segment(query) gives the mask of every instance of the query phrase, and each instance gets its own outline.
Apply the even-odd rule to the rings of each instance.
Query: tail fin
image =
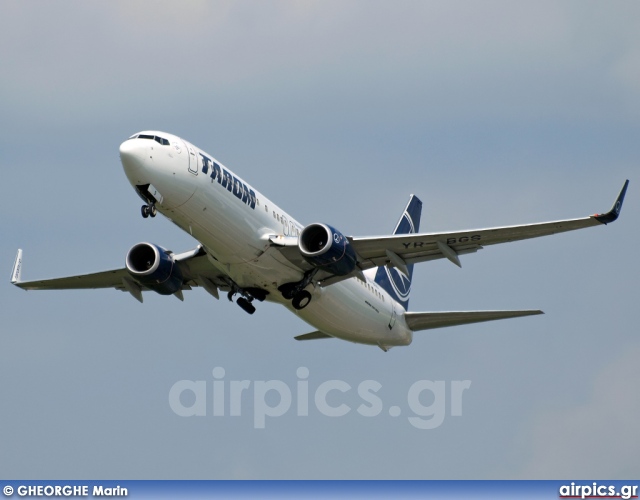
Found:
[[[408,306],[413,268],[413,264],[407,264],[408,275],[406,276],[395,267],[391,268],[384,266],[379,267],[375,276],[375,282],[379,285],[407,310]],[[422,202],[415,195],[411,195],[408,203],[395,229],[393,234],[413,234],[419,232],[422,207]]]

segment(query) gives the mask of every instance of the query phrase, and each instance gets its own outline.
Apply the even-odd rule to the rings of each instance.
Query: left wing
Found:
[[[394,254],[407,264],[411,264],[445,257],[460,267],[458,255],[476,252],[485,246],[533,238],[611,223],[618,219],[629,182],[627,179],[610,212],[577,219],[570,219],[541,223],[445,233],[429,233],[378,237],[350,238],[351,243],[359,257],[361,270],[394,263]]]

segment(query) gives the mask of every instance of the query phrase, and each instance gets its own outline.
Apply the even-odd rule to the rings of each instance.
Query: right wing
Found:
[[[133,276],[124,268],[110,270],[94,273],[42,280],[22,281],[21,277],[23,265],[22,249],[18,249],[11,277],[11,283],[25,290],[56,290],[112,288],[129,292],[142,303],[141,291],[148,290],[145,286],[137,282]],[[229,285],[211,263],[203,249],[199,246],[190,251],[175,255],[174,259],[180,268],[184,279],[182,290],[187,290],[194,286],[201,286],[217,298],[217,289],[225,291],[230,289]]]
[[[74,289],[123,288],[122,283],[122,279],[130,276],[126,268],[104,271],[95,273],[43,280],[25,281],[21,281],[22,263],[22,250],[19,248],[16,258],[12,274],[11,283],[20,288],[27,290],[51,290]]]

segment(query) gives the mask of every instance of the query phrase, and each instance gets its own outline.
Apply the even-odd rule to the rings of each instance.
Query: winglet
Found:
[[[622,189],[611,210],[604,214],[598,215],[594,215],[595,219],[604,224],[607,224],[615,221],[619,217],[624,199],[627,189],[630,180],[626,180]]]
[[[11,276],[11,283],[15,285],[20,283],[21,279],[22,263],[22,249],[18,249]]]

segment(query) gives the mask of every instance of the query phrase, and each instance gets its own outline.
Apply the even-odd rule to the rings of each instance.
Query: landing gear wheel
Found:
[[[154,217],[156,216],[157,212],[155,205],[143,205],[141,208],[141,213],[143,218]]]
[[[243,297],[241,297],[237,299],[236,303],[245,311],[249,314],[253,314],[256,310],[256,309],[249,300],[248,300]]]
[[[310,293],[306,290],[302,290],[296,294],[293,298],[292,303],[293,307],[297,310],[300,310],[306,307],[310,302],[312,298]]]

